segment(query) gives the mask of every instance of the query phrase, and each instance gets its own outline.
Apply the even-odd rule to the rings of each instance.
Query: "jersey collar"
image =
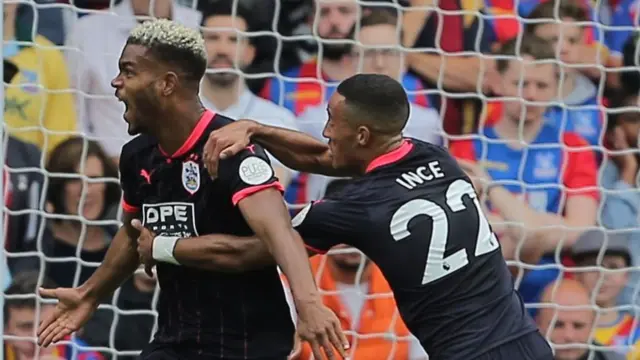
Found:
[[[199,120],[194,128],[186,140],[174,154],[170,155],[161,148],[159,144],[158,145],[159,150],[165,157],[172,158],[176,158],[181,156],[185,154],[191,150],[202,136],[214,117],[215,113],[207,109],[206,109]]]
[[[402,159],[412,150],[414,145],[409,140],[405,139],[400,146],[393,150],[389,152],[379,156],[372,161],[370,163],[367,167],[365,173],[369,173],[374,170],[378,168],[383,166],[392,164]]]

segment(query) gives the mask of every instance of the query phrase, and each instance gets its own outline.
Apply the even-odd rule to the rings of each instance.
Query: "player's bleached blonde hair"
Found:
[[[142,23],[136,26],[131,32],[128,39],[127,44],[141,45],[149,49],[154,57],[169,64],[175,65],[180,67],[183,73],[194,80],[199,81],[202,77],[206,69],[207,57],[204,40],[200,32],[170,20],[162,19],[153,19]]]

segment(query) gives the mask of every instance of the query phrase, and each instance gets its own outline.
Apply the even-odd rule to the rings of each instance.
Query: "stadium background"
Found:
[[[490,175],[496,185],[524,195],[515,197],[531,216],[517,217],[495,203],[487,206],[492,226],[501,237],[518,285],[545,335],[567,359],[597,356],[640,358],[634,349],[638,340],[638,261],[640,253],[640,195],[637,190],[637,126],[640,120],[637,30],[640,1],[623,0],[581,1],[551,0],[553,12],[536,11],[538,0],[409,0],[405,1],[305,0],[233,0],[233,18],[245,16],[243,25],[231,24],[235,35],[225,38],[245,47],[215,44],[208,51],[234,50],[247,88],[226,110],[229,114],[298,129],[319,137],[326,116],[322,106],[339,80],[356,71],[377,71],[393,75],[403,82],[413,104],[409,135],[450,146],[455,156],[483,163],[484,170],[469,170],[474,179]],[[113,164],[123,141],[122,106],[116,102],[107,81],[117,73],[117,58],[137,15],[168,11],[171,17],[192,26],[217,24],[212,4],[226,0],[76,0],[4,1],[4,38],[3,199],[4,257],[0,257],[4,307],[3,331],[4,359],[22,359],[21,354],[35,353],[35,324],[51,305],[34,294],[38,286],[77,286],[98,266],[120,217],[117,172]],[[396,312],[387,286],[376,268],[349,249],[336,249],[333,254],[311,260],[328,305],[336,310],[351,338],[354,359],[421,359]],[[102,304],[101,309],[79,335],[41,353],[43,358],[70,359],[126,358],[134,355],[152,334],[157,290],[154,280],[138,274]],[[553,25],[579,24],[578,38],[571,26],[550,37],[560,75],[544,116],[552,135],[533,141],[532,150],[513,151],[503,146],[492,127],[505,119],[506,102],[539,105],[542,87],[524,78],[533,71],[523,70],[513,95],[505,95],[506,72],[496,71],[495,58],[516,60],[526,58],[519,50],[531,24],[552,25],[537,35],[553,33]],[[294,173],[275,163],[280,176],[289,182],[286,198],[293,212],[307,202],[321,197],[332,179]],[[598,211],[582,212],[567,208],[576,186],[594,199]],[[362,32],[360,18],[384,9],[391,15],[367,24]],[[594,183],[569,179],[568,168],[593,175]],[[203,101],[212,108],[224,103],[203,89]],[[571,156],[577,151],[592,153],[593,166]],[[593,256],[587,259],[570,256],[580,250]],[[529,261],[529,255],[543,252],[552,255]],[[515,141],[526,139],[525,127],[520,127]],[[516,39],[514,52],[505,54],[510,39]],[[393,41],[384,41],[392,19]],[[249,56],[244,51],[249,40],[256,52]],[[577,100],[567,94],[567,89],[585,96]],[[569,134],[578,140],[571,143],[559,139]],[[534,175],[549,176],[554,180],[538,181]]]

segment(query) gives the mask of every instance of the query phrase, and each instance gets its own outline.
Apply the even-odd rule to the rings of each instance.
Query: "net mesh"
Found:
[[[78,37],[94,37],[98,43],[88,49],[53,44],[36,40],[22,41],[16,32],[17,42],[5,40],[4,54],[11,51],[10,43],[20,46],[33,46],[37,54],[30,66],[50,73],[42,75],[22,71],[18,80],[6,84],[4,131],[17,135],[28,132],[37,134],[23,137],[47,150],[37,158],[13,163],[5,159],[5,184],[3,214],[9,227],[16,223],[25,228],[20,234],[24,241],[33,239],[36,251],[21,251],[10,246],[12,228],[5,232],[7,247],[6,256],[10,264],[21,259],[37,259],[31,264],[35,270],[44,268],[45,263],[74,263],[76,272],[70,285],[77,286],[81,283],[81,271],[83,267],[96,267],[101,263],[81,259],[91,225],[118,225],[121,212],[118,207],[102,220],[91,220],[82,215],[64,215],[70,212],[77,213],[77,209],[62,211],[51,203],[51,195],[46,195],[53,184],[61,179],[75,179],[74,188],[67,187],[58,189],[66,194],[57,201],[77,202],[80,209],[90,208],[95,201],[95,189],[105,183],[117,184],[117,177],[106,178],[92,174],[88,163],[89,141],[103,141],[115,132],[106,129],[104,138],[86,129],[78,133],[59,125],[69,115],[59,112],[54,115],[47,112],[54,110],[46,103],[57,101],[55,108],[66,106],[60,98],[73,95],[98,108],[97,103],[113,101],[113,93],[90,93],[74,85],[88,80],[87,70],[98,57],[105,57],[116,63],[121,48],[112,46],[107,41],[103,44],[98,42],[112,35],[100,35],[103,31],[115,33],[123,30],[119,27],[101,29],[85,27],[80,34],[76,26],[80,17],[107,13],[114,18],[126,17],[113,1],[106,3],[106,8],[100,8],[100,2],[23,2],[3,1],[4,10],[16,6],[32,9],[31,17],[19,12],[19,16],[31,22],[33,35],[38,30],[44,30],[52,13],[60,15],[68,39]],[[538,105],[538,101],[527,94],[524,74],[519,79],[517,95],[498,98],[486,96],[485,79],[495,75],[491,70],[495,59],[522,59],[521,54],[497,57],[483,50],[483,34],[491,32],[494,25],[503,21],[512,22],[509,29],[518,39],[518,47],[522,46],[522,30],[527,24],[542,20],[526,19],[514,13],[513,8],[520,7],[519,1],[504,9],[493,2],[466,4],[464,10],[449,10],[430,1],[413,0],[411,9],[397,2],[357,1],[358,6],[355,14],[349,14],[347,8],[334,8],[325,14],[321,8],[281,0],[267,1],[235,0],[245,3],[254,9],[266,10],[261,13],[262,29],[249,33],[239,33],[250,37],[269,39],[265,42],[275,55],[268,66],[256,67],[240,74],[250,83],[270,78],[276,84],[278,104],[289,108],[299,117],[304,109],[289,105],[292,96],[286,93],[287,83],[303,88],[310,83],[331,87],[335,84],[327,80],[323,65],[329,55],[326,48],[320,46],[314,67],[309,74],[298,76],[280,69],[285,68],[291,55],[291,44],[303,44],[294,52],[304,53],[306,43],[317,41],[321,25],[319,20],[324,16],[332,16],[338,24],[340,17],[358,17],[373,8],[383,7],[396,11],[400,17],[396,30],[396,44],[359,42],[360,26],[356,21],[355,40],[324,39],[325,46],[347,43],[356,45],[357,70],[363,71],[367,57],[373,53],[397,52],[413,67],[432,74],[433,87],[407,89],[410,96],[442,97],[448,99],[472,99],[482,104],[481,125],[487,119],[487,105],[496,100],[511,100],[527,106]],[[118,290],[108,302],[99,307],[105,315],[79,334],[86,342],[72,347],[72,356],[57,354],[63,358],[74,358],[77,352],[90,350],[117,357],[139,354],[139,347],[124,349],[118,346],[117,339],[127,337],[129,331],[138,330],[120,326],[125,319],[144,319],[152,325],[148,334],[149,340],[155,328],[155,310],[159,291],[158,287],[147,292],[150,307],[131,308],[123,298],[122,289]],[[74,252],[63,257],[49,255],[44,239],[48,231],[45,225],[56,220],[76,220],[82,224],[80,234],[75,234],[81,239]],[[45,158],[59,138],[69,135],[78,135],[82,138],[81,163],[75,173],[47,171]],[[388,353],[380,358],[400,359],[401,345],[410,340],[408,336],[397,331],[398,316],[396,311],[383,330],[365,332],[360,330],[361,324],[352,324],[347,330],[352,337],[352,349],[368,339],[380,339],[390,345]],[[414,17],[417,23],[427,12],[437,19],[434,46],[427,48],[402,46],[399,41],[411,29],[410,25],[401,26],[403,19]],[[452,50],[442,19],[460,14],[460,24],[466,26],[476,21],[478,25],[475,37],[466,40],[469,49]],[[594,61],[585,64],[567,63],[559,49],[554,60],[548,61],[562,65],[562,69],[586,67],[600,74],[629,72],[634,67],[607,67],[602,52],[597,52]],[[596,304],[597,293],[605,281],[604,275],[621,270],[600,265],[605,254],[601,253],[595,266],[580,270],[599,273],[596,289],[590,295],[589,309],[595,309],[599,317],[604,313]],[[591,29],[598,39],[606,38],[607,31],[636,31],[632,24],[624,26],[609,24],[597,17],[579,24]],[[517,257],[508,263],[518,269],[517,284],[521,284],[524,270],[543,269],[556,269],[563,275],[577,271],[562,264],[533,265]],[[609,111],[600,103],[576,106],[560,101],[553,101],[565,112],[587,110],[613,112],[638,111],[637,104]],[[48,82],[47,77],[57,70],[50,64],[63,54],[71,80],[60,84]],[[41,178],[41,187],[30,188],[26,191],[44,196],[29,197],[19,206],[11,202],[25,192],[23,181]],[[441,131],[445,144],[457,140],[473,138],[481,140],[485,146],[493,141],[484,135],[461,135]],[[5,325],[4,341],[24,340],[35,342],[35,329],[19,335],[12,334]],[[481,60],[471,80],[458,62],[469,57]],[[501,220],[491,224],[496,227],[504,224],[522,228],[522,237],[545,227],[527,228],[520,223]],[[624,287],[633,293],[632,303],[636,303],[638,280],[632,274]],[[299,20],[294,31],[282,31],[304,15],[305,11],[310,11],[314,20],[306,24]],[[442,100],[438,110],[441,123],[446,118],[444,114],[458,106]],[[503,183],[525,187],[524,164],[515,178]],[[23,116],[32,118],[25,127],[7,118],[26,110]],[[360,289],[360,296],[368,300],[389,297],[391,293],[366,294],[366,290]],[[562,309],[559,304],[534,302],[527,305],[531,307]],[[203,0],[180,0],[181,5],[196,10]],[[596,85],[597,99],[602,99],[605,91],[605,76]],[[5,295],[5,302],[22,298],[36,298],[35,293],[17,295]],[[410,58],[417,52],[440,55],[429,60]],[[328,258],[324,257],[319,263],[317,272],[318,280],[323,276]],[[593,327],[587,344],[575,345],[596,349],[601,347],[591,344],[597,328]],[[596,144],[587,146],[593,150],[604,150],[604,138],[602,134]],[[77,109],[77,119],[95,115],[82,107]],[[40,321],[40,307],[48,301],[38,297],[35,324]],[[563,242],[559,241],[555,253],[556,262],[561,263]],[[359,285],[366,265],[362,260],[355,277]],[[310,101],[306,105],[319,105],[328,99],[323,91],[318,100]],[[564,88],[566,75],[562,71],[557,86],[559,94]],[[13,150],[5,136],[4,154],[10,159]],[[635,317],[637,308],[633,304],[620,307]],[[557,10],[553,19],[543,21],[561,25],[565,20],[559,17]],[[637,230],[637,219],[622,231],[631,232]],[[630,9],[637,25],[637,2]],[[22,91],[30,97],[14,97],[12,91]],[[39,270],[38,283],[43,284],[46,272]],[[323,289],[325,295],[341,294],[341,291]],[[615,193],[621,189],[606,191],[599,186],[596,190],[605,194]],[[291,209],[298,209],[305,204],[289,202]],[[334,250],[328,254],[344,254],[351,250]],[[499,42],[501,35],[494,32],[492,40]],[[630,153],[635,150],[627,149],[614,154]],[[460,69],[460,73],[449,71],[448,67]],[[163,0],[152,0],[151,4],[162,4]],[[600,8],[603,2],[597,1],[593,8]],[[604,204],[601,200],[598,213],[602,213]],[[555,222],[551,227],[567,228]],[[630,343],[620,347],[628,349],[635,344]],[[313,125],[322,127],[323,118]],[[149,286],[141,280],[136,286]],[[522,105],[521,111],[524,118],[526,107]],[[562,213],[563,204],[558,207],[558,214]],[[517,246],[520,250],[525,245],[522,241]],[[31,101],[37,105],[30,111]],[[558,322],[557,312],[552,321]],[[524,141],[521,127],[520,140]],[[569,345],[562,345],[556,349],[562,349]],[[593,226],[584,226],[579,229],[587,229]],[[303,93],[298,100],[304,101]],[[466,117],[462,112],[456,116]],[[562,29],[560,39],[565,35]],[[20,274],[12,274],[15,279]],[[551,338],[551,330],[546,335]],[[68,194],[74,191],[71,199]],[[560,1],[556,1],[559,10]]]

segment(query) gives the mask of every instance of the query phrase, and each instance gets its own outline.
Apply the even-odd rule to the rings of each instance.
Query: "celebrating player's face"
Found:
[[[528,56],[524,56],[524,61],[511,61],[509,66],[502,74],[502,78],[500,91],[502,96],[518,98],[530,103],[528,104],[524,103],[520,100],[505,100],[505,111],[508,118],[518,122],[523,121],[527,122],[541,121],[551,101],[555,100],[557,93],[557,66],[549,63],[534,63],[532,58]],[[524,107],[524,119],[523,116],[523,105]]]
[[[253,60],[255,53],[255,49],[250,44],[246,36],[242,36],[241,32],[246,32],[248,28],[245,20],[239,17],[225,16],[211,16],[205,20],[204,25],[203,34],[209,61],[208,68],[216,70],[235,69],[244,70]],[[237,73],[231,71],[227,72],[207,73],[207,79],[217,85],[222,86],[227,86],[233,84],[238,77]]]
[[[160,105],[154,89],[153,83],[157,80],[157,74],[150,70],[154,67],[154,61],[146,56],[146,48],[139,45],[127,45],[124,49],[119,61],[119,74],[112,80],[111,85],[116,89],[115,96],[125,105],[124,120],[129,124],[128,133],[134,135],[145,132],[156,115],[161,113]]]
[[[329,140],[328,145],[331,150],[334,168],[340,168],[349,167],[352,162],[353,155],[357,144],[356,133],[344,117],[344,97],[336,92],[332,96],[327,106],[328,119],[324,128],[323,136]]]

